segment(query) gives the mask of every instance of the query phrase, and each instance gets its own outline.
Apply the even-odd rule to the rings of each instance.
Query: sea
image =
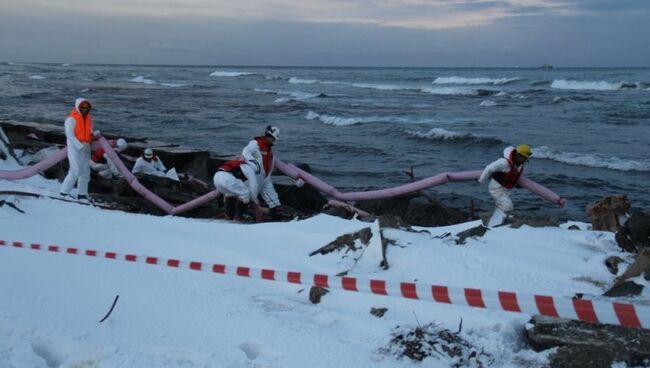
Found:
[[[107,65],[0,63],[0,118],[62,125],[76,98],[82,96],[92,101],[96,129],[114,134],[144,138],[208,150],[217,155],[238,154],[251,138],[262,134],[267,125],[276,125],[282,134],[274,149],[278,157],[288,162],[307,163],[314,174],[342,191],[385,188],[409,183],[411,171],[416,180],[445,172],[479,170],[501,156],[505,147],[525,143],[534,149],[524,174],[569,200],[563,209],[522,189],[513,191],[514,210],[525,215],[549,215],[585,221],[585,208],[591,203],[609,195],[627,195],[635,210],[650,211],[650,68],[357,68],[303,67]],[[465,211],[474,205],[477,210],[491,210],[492,204],[486,186],[474,182],[450,183],[430,189],[427,193]]]

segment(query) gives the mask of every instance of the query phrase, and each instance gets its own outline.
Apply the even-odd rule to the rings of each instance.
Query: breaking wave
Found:
[[[152,84],[156,84],[156,82],[154,80],[145,78],[144,76],[138,76],[134,78],[129,81],[136,83],[141,83],[150,85]]]
[[[250,75],[254,75],[256,73],[249,72],[229,71],[214,71],[216,72],[212,72],[209,76],[218,77],[237,77]]]
[[[318,80],[312,79],[303,79],[296,77],[292,77],[289,79],[289,83],[296,84],[314,84],[319,82]]]
[[[451,77],[438,77],[431,83],[436,84],[458,84],[481,85],[489,84],[496,85],[502,85],[512,83],[523,79],[518,77],[510,78],[483,78],[485,77],[469,78],[453,76]]]
[[[288,97],[279,98],[274,101],[277,103],[281,103],[286,102],[292,100],[303,101],[314,98],[325,97],[329,96],[323,93],[318,93],[298,91],[276,91],[272,90],[255,88],[255,91],[270,94],[290,96]]]
[[[453,141],[461,143],[483,143],[489,145],[503,144],[503,142],[499,139],[487,137],[482,137],[469,133],[464,133],[448,130],[441,128],[433,128],[425,133],[419,131],[409,130],[405,130],[405,133],[420,138],[438,141]]]
[[[39,75],[33,75],[29,77],[30,79],[39,80],[46,79],[46,77]]]
[[[558,151],[545,146],[533,149],[534,158],[543,158],[571,165],[598,168],[603,168],[621,171],[650,171],[650,161],[644,161],[624,159],[613,157],[607,157],[597,154],[588,154],[569,152]]]
[[[337,126],[345,126],[369,123],[388,123],[423,124],[435,122],[435,119],[416,119],[416,120],[409,118],[386,116],[367,116],[347,117],[343,117],[325,114],[321,114],[310,110],[305,117],[308,120],[318,120],[325,124]]]
[[[498,104],[494,101],[490,100],[483,100],[480,104],[480,106],[489,107],[495,106]]]
[[[619,82],[595,81],[585,81],[561,79],[557,79],[552,82],[550,87],[555,89],[574,90],[584,90],[607,91],[614,91],[624,89],[639,89],[640,87],[638,83]]]

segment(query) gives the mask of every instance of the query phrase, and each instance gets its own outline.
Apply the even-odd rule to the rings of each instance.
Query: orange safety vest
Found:
[[[95,150],[91,153],[91,157],[92,161],[100,163],[105,163],[106,161],[106,159],[104,157],[105,151],[103,148],[99,147],[99,148]]]
[[[263,161],[264,170],[267,176],[271,175],[270,169],[271,170],[273,162],[273,158],[272,145],[268,143],[264,137],[256,137],[255,140],[257,141]]]
[[[87,115],[85,119],[77,109],[73,109],[69,116],[73,118],[76,122],[75,126],[74,133],[77,139],[82,143],[91,143],[92,140],[93,122],[90,112]]]
[[[231,174],[236,178],[243,181],[247,181],[248,178],[245,176],[241,170],[241,165],[245,161],[237,160],[231,160],[226,162],[220,167],[219,167],[218,171],[222,171],[227,172]]]

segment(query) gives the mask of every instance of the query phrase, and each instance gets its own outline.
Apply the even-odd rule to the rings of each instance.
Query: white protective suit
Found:
[[[263,158],[257,141],[253,139],[249,143],[242,151],[242,154],[246,162],[254,160],[258,162],[262,167],[261,170],[261,175],[263,179],[259,181],[260,193],[269,208],[274,208],[280,206],[280,201],[277,192],[276,193],[271,177],[274,167],[275,157],[274,155],[269,172],[266,173],[263,166]]]
[[[227,197],[235,196],[244,203],[252,202],[259,205],[258,200],[259,188],[258,183],[264,180],[263,168],[256,175],[255,164],[242,163],[239,167],[247,180],[243,181],[235,177],[232,173],[225,171],[217,171],[212,179],[216,189]]]
[[[90,145],[79,141],[75,135],[76,120],[69,116],[64,122],[67,148],[67,157],[69,162],[70,168],[61,186],[60,193],[67,195],[77,183],[78,195],[87,196],[88,192],[88,186],[90,178],[90,159],[91,152]],[[79,106],[82,102],[87,101],[85,98],[77,98],[75,102],[75,109],[79,112]]]
[[[160,159],[156,155],[149,161],[145,160],[144,156],[140,156],[136,161],[132,170],[132,174],[141,173],[165,177],[166,175],[166,168]]]
[[[111,160],[105,152],[103,156],[105,163],[101,162],[90,161],[90,165],[92,170],[97,171],[99,176],[103,178],[109,179],[113,177],[119,177],[119,171],[116,166]]]
[[[494,200],[497,208],[490,222],[492,227],[497,223],[501,223],[505,217],[505,213],[513,210],[513,204],[509,194],[509,189],[503,186],[498,182],[492,178],[492,174],[499,172],[506,173],[510,171],[510,165],[508,159],[515,148],[511,146],[504,149],[503,156],[495,161],[486,166],[478,180],[481,183],[485,183],[489,178],[490,180],[488,187],[489,192]],[[517,168],[520,173],[523,168],[522,164],[521,166]]]

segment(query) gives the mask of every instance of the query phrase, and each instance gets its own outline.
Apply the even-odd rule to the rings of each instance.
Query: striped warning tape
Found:
[[[518,293],[467,288],[452,287],[409,282],[399,282],[343,276],[343,277],[301,272],[257,268],[157,257],[78,248],[0,240],[0,246],[46,251],[60,253],[134,262],[229,275],[336,289],[421,300],[495,310],[563,318],[595,323],[610,324],[638,328],[650,328],[650,307],[635,304]]]

